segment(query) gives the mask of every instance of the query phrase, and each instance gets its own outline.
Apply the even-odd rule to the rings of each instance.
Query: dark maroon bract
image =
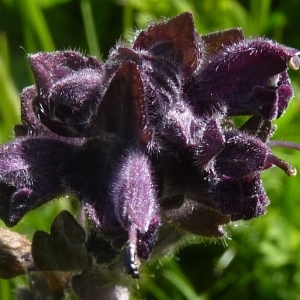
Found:
[[[13,226],[29,211],[61,195],[72,194],[78,198],[88,217],[93,231],[86,244],[87,250],[98,259],[95,241],[103,239],[118,252],[121,248],[127,273],[139,279],[139,258],[147,260],[161,237],[158,232],[164,227],[209,237],[220,237],[225,234],[222,225],[238,220],[246,220],[265,214],[269,200],[264,190],[259,173],[275,165],[290,175],[295,175],[295,169],[272,154],[267,144],[274,130],[271,121],[282,116],[293,95],[287,68],[298,69],[300,65],[298,51],[264,38],[244,39],[241,29],[232,29],[201,36],[195,30],[191,13],[184,13],[167,21],[156,23],[139,32],[131,46],[121,43],[111,50],[107,60],[102,62],[74,51],[62,51],[29,55],[29,61],[35,80],[35,85],[24,89],[21,96],[22,124],[15,127],[16,138],[0,148],[0,218],[9,226]],[[237,127],[234,122],[235,116],[245,116],[244,125]]]

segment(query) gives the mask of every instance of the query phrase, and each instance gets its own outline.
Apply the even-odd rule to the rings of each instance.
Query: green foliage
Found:
[[[0,142],[6,141],[11,137],[13,125],[19,122],[19,92],[21,88],[31,84],[32,80],[25,57],[28,52],[49,51],[57,49],[76,48],[98,56],[106,56],[109,49],[122,34],[126,34],[137,27],[143,27],[151,20],[172,16],[188,9],[194,13],[196,25],[199,32],[204,33],[231,27],[242,27],[247,36],[266,35],[290,46],[300,48],[300,40],[298,32],[298,12],[300,8],[299,0],[279,1],[265,0],[127,0],[112,1],[83,0],[79,1],[65,0],[0,0]],[[229,236],[226,247],[220,242],[207,244],[193,245],[183,249],[173,257],[164,259],[143,269],[140,289],[135,291],[132,299],[196,299],[200,300],[213,299],[227,300],[238,299],[300,299],[300,197],[298,193],[300,186],[300,176],[290,179],[280,170],[275,168],[264,172],[264,181],[268,195],[272,201],[267,215],[255,220],[234,225],[228,228]],[[300,143],[300,128],[299,124],[300,104],[299,74],[295,73],[292,78],[296,97],[284,117],[277,121],[278,128],[274,138],[288,140]],[[30,237],[36,229],[47,230],[53,217],[63,208],[74,209],[67,201],[57,201],[27,215],[14,229]],[[16,285],[25,285],[27,280],[23,277],[12,281],[0,280],[0,299],[6,300],[15,299],[14,292]],[[300,169],[300,154],[290,150],[276,149],[275,153]]]
[[[9,54],[8,45],[6,37],[4,33],[0,34],[0,93],[1,97],[0,108],[0,118],[1,122],[0,139],[1,143],[5,140],[11,135],[13,126],[18,121],[19,117],[19,96],[15,86],[13,80],[10,75],[9,66]]]

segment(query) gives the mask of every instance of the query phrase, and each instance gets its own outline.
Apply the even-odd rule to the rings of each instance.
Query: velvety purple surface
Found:
[[[282,116],[293,94],[287,71],[288,65],[297,68],[297,50],[289,48],[267,39],[244,39],[241,29],[233,29],[202,36],[195,31],[193,18],[190,13],[184,13],[169,20],[151,25],[147,29],[140,31],[132,45],[120,44],[112,49],[107,60],[102,62],[74,51],[62,51],[29,55],[29,61],[35,80],[35,85],[24,89],[21,96],[22,124],[15,127],[16,136],[14,140],[0,148],[0,218],[9,226],[13,226],[29,211],[63,194],[73,194],[79,199],[96,228],[117,248],[121,248],[128,240],[140,258],[148,259],[153,249],[160,227],[167,223],[177,229],[210,237],[218,237],[225,234],[221,226],[231,221],[250,219],[265,214],[269,201],[260,178],[261,171],[276,164],[290,175],[294,172],[289,165],[273,156],[267,144],[273,130],[271,121]],[[248,116],[248,121],[238,128],[229,117]],[[132,256],[127,261],[136,262]]]

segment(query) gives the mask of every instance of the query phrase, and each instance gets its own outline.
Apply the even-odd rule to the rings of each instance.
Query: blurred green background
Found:
[[[19,122],[19,93],[23,87],[31,85],[33,81],[26,59],[26,54],[41,51],[52,51],[58,49],[76,49],[105,59],[109,50],[121,36],[128,35],[136,27],[144,27],[151,20],[163,17],[171,17],[183,11],[193,11],[197,28],[200,34],[232,27],[243,27],[246,36],[267,36],[287,45],[300,49],[300,0],[163,0],[0,0],[0,143],[7,141],[12,137],[12,125]],[[134,286],[133,299],[188,299],[193,300],[224,299],[300,299],[300,194],[300,177],[288,178],[281,170],[273,168],[262,174],[266,189],[271,201],[267,215],[248,222],[233,224],[227,228],[229,239],[218,241],[195,243],[182,249],[173,256],[155,262],[143,269],[139,290]],[[278,127],[273,139],[283,139],[300,143],[300,72],[290,72],[294,89],[296,95],[284,117],[277,121]],[[67,200],[58,200],[27,215],[13,230],[26,234],[30,239],[35,229],[48,230],[52,219],[62,208],[73,209]],[[15,280],[0,280],[0,300],[15,299],[15,285],[26,285],[26,277],[21,277]],[[300,169],[300,152],[283,149],[274,149],[275,154],[288,161]]]

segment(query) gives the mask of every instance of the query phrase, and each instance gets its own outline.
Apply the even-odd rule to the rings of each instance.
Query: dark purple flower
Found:
[[[116,177],[112,178],[112,185],[110,189],[111,198],[111,202],[114,206],[115,211],[114,214],[124,229],[130,232],[137,229],[141,232],[146,232],[150,225],[153,217],[157,214],[158,208],[157,198],[153,181],[151,167],[147,157],[143,154],[133,152],[126,156],[117,171]]]
[[[91,57],[87,58],[78,53],[71,51],[63,51],[65,52],[45,53],[38,53],[30,56],[29,61],[35,77],[36,85],[36,95],[31,99],[26,99],[30,104],[34,112],[44,125],[54,132],[66,136],[83,136],[79,131],[86,131],[85,137],[91,131],[95,130],[91,122],[91,118],[103,95],[100,88],[104,80],[104,75],[101,65],[95,58]]]
[[[65,173],[72,159],[72,153],[76,146],[61,141],[57,139],[46,137],[24,137],[18,138],[2,147],[0,153],[0,193],[1,197],[0,206],[0,216],[7,226],[13,226],[29,211],[67,192],[66,186],[63,184]]]
[[[232,221],[249,219],[265,214],[269,201],[262,184],[260,173],[274,165],[280,167],[289,175],[295,175],[295,169],[272,154],[268,142],[274,130],[271,121],[284,113],[293,94],[286,68],[299,69],[298,51],[266,39],[245,39],[241,29],[232,29],[201,36],[195,30],[192,14],[184,13],[170,20],[150,25],[147,29],[140,31],[132,45],[119,44],[111,50],[105,63],[73,51],[62,51],[29,55],[29,62],[35,78],[35,85],[24,89],[21,98],[22,124],[15,127],[16,138],[0,148],[0,218],[9,226],[13,226],[29,211],[61,195],[71,194],[78,198],[89,219],[85,247],[98,264],[112,265],[117,255],[121,254],[125,270],[135,278],[139,278],[139,259],[148,260],[160,241],[160,232],[186,232],[211,237],[219,237],[227,234],[222,226]],[[241,127],[235,126],[234,117],[242,115],[251,116]],[[174,233],[174,238],[162,245],[166,247],[182,236]],[[87,269],[72,282],[89,275]],[[57,241],[70,240],[64,236]]]
[[[210,50],[209,42],[213,39],[224,41],[223,35],[231,37],[230,42],[219,47],[214,48],[206,58],[205,53],[202,59],[202,65],[192,77],[191,82],[186,89],[189,100],[198,114],[211,114],[217,109],[230,116],[243,115],[260,115],[265,118],[272,119],[280,117],[287,107],[290,100],[293,94],[289,79],[286,71],[288,66],[294,69],[299,69],[299,59],[297,50],[283,46],[273,41],[261,38],[245,40],[241,39],[240,34],[236,33],[238,39],[232,39],[232,31],[226,31],[204,40],[204,50],[207,42]]]
[[[166,22],[157,23],[150,26],[147,29],[140,32],[133,44],[133,49],[144,50],[151,54],[155,57],[160,58],[164,61],[171,61],[174,66],[178,68],[179,72],[182,73],[186,77],[190,76],[197,67],[201,56],[200,38],[199,34],[195,31],[193,18],[191,13],[187,12],[173,18]],[[182,34],[178,34],[179,31]]]

